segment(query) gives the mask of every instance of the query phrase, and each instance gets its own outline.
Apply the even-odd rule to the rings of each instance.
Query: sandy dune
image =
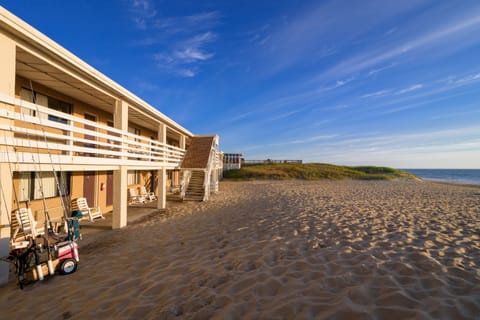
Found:
[[[168,210],[123,229],[93,235],[80,246],[81,261],[76,273],[35,284],[22,291],[13,284],[0,289],[0,319],[90,319],[212,319],[478,319],[480,312],[480,188],[421,182],[323,181],[258,181],[254,182],[221,182],[221,192],[206,203],[169,203]]]

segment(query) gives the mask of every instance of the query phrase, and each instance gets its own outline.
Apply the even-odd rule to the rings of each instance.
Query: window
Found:
[[[129,126],[128,128],[128,132],[137,136],[140,136],[141,134],[140,129],[132,127]],[[134,137],[134,141],[139,142],[140,140],[141,139],[135,138]],[[135,147],[137,147],[136,145]]]
[[[48,98],[48,108],[52,109],[69,114],[71,113],[71,105],[65,102],[49,97]],[[66,119],[51,115],[49,115],[48,118],[49,120],[59,122],[65,124],[67,124],[68,121]]]
[[[48,107],[48,99],[46,96],[24,88],[21,88],[20,92],[20,96],[22,100],[40,105],[46,107]],[[34,110],[26,108],[22,108],[21,113],[25,115],[36,116],[36,110]]]
[[[39,93],[25,88],[21,88],[20,92],[20,96],[22,100],[34,103],[55,110],[69,114],[71,113],[71,104],[66,103],[51,97],[48,97]],[[68,120],[52,115],[48,115],[48,120],[54,121],[66,124]],[[22,108],[21,113],[26,115],[35,116],[37,111],[25,108]],[[40,114],[40,118],[47,118],[45,114]]]
[[[18,174],[19,186],[18,200],[21,201],[35,200],[42,199],[42,187],[43,189],[43,196],[46,198],[59,197],[60,193],[57,187],[55,177],[53,172],[23,172]],[[70,172],[56,172],[57,178],[60,186],[60,190],[66,194],[68,194],[70,189]]]
[[[127,177],[127,184],[129,185],[138,184],[139,182],[139,178],[138,171],[134,170],[136,171],[132,171],[128,172]]]

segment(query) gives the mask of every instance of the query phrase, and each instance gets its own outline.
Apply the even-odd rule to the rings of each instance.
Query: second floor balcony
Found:
[[[90,170],[94,168],[109,170],[114,169],[121,165],[134,169],[154,170],[160,168],[174,169],[179,167],[185,153],[184,149],[153,139],[115,128],[39,105],[0,94],[0,162],[12,163],[17,171],[42,170],[42,167],[56,166],[58,170]]]

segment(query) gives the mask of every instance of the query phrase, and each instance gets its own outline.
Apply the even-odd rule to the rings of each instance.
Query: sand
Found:
[[[221,182],[221,191],[208,202],[169,203],[166,212],[153,215],[124,229],[95,234],[79,242],[81,260],[77,272],[68,276],[56,276],[46,281],[38,282],[22,291],[13,284],[0,289],[0,318],[9,319],[256,319],[478,319],[480,312],[480,188],[423,182],[399,181],[390,182],[370,181],[254,181],[250,182]]]

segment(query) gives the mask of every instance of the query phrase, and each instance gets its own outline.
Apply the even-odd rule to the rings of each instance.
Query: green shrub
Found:
[[[244,180],[261,179],[294,179],[311,180],[328,179],[332,180],[347,179],[374,180],[389,180],[401,178],[412,179],[419,179],[407,172],[386,167],[362,166],[352,167],[318,163],[308,163],[304,164],[267,164],[251,166],[247,166],[240,169],[224,171],[224,179]]]

